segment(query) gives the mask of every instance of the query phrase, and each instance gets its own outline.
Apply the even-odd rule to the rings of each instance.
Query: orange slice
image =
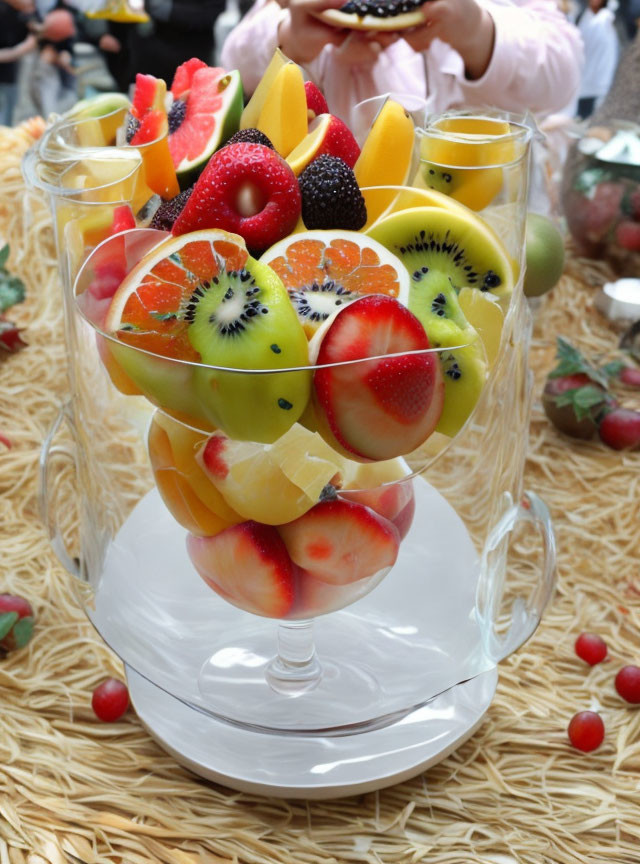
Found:
[[[200,355],[192,346],[187,335],[188,323],[179,312],[200,285],[209,283],[223,271],[229,272],[242,270],[249,257],[244,241],[238,235],[216,229],[196,232],[169,239],[155,248],[134,267],[115,294],[107,315],[105,326],[106,331],[115,334],[120,341],[152,353],[177,359],[200,362]]]
[[[260,260],[277,273],[287,290],[308,338],[312,336],[323,322],[334,312],[347,303],[367,294],[383,294],[394,297],[406,304],[409,292],[409,275],[401,261],[379,243],[360,233],[342,230],[319,230],[293,234],[276,244],[264,253]]]

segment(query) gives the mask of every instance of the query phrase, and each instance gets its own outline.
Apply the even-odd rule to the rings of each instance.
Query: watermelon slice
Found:
[[[126,141],[133,146],[137,146],[151,142],[163,134],[167,126],[168,121],[165,107],[166,85],[164,81],[151,75],[137,73],[129,116],[126,123]]]
[[[243,93],[239,71],[228,72],[222,68],[206,66],[202,61],[194,58],[177,68],[171,88],[175,101],[169,113],[169,147],[181,188],[189,187],[201,172],[213,152],[238,130],[243,106]]]

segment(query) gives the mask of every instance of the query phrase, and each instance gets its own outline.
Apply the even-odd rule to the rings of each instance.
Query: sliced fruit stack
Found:
[[[178,68],[170,89],[150,76],[139,76],[127,125],[129,142],[134,146],[166,124],[172,168],[183,188],[156,209],[150,225],[171,232],[136,256],[128,244],[133,213],[120,211],[108,227],[114,252],[107,263],[103,255],[81,302],[85,313],[108,338],[100,341],[101,355],[114,384],[126,393],[141,393],[158,407],[147,438],[158,491],[176,521],[186,529],[188,554],[203,579],[229,602],[258,615],[303,619],[339,608],[371,591],[394,564],[415,512],[414,491],[402,456],[420,448],[434,431],[453,437],[468,422],[498,352],[504,313],[515,282],[514,267],[495,234],[469,208],[432,188],[406,188],[412,169],[414,131],[412,119],[396,101],[386,100],[360,148],[349,128],[331,113],[319,89],[303,79],[302,70],[278,51],[243,111],[239,75],[192,60]]]

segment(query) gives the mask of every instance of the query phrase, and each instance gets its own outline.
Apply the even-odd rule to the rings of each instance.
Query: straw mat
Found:
[[[40,444],[67,390],[58,285],[55,273],[50,220],[42,205],[27,208],[18,164],[30,137],[21,129],[0,132],[0,235],[11,242],[10,266],[28,282],[28,301],[11,312],[26,328],[27,349],[0,359],[0,429],[14,444],[8,452],[0,443],[0,591],[17,592],[32,600],[38,625],[31,644],[0,662],[0,864],[107,864],[213,864],[218,862],[327,864],[334,862],[465,864],[634,864],[640,861],[640,711],[625,705],[615,694],[612,681],[619,666],[640,660],[640,453],[618,454],[595,442],[570,442],[551,428],[535,401],[525,482],[548,502],[555,520],[559,549],[559,584],[554,602],[533,639],[501,667],[497,695],[479,731],[453,755],[418,778],[378,793],[338,801],[306,804],[241,795],[191,776],[155,745],[131,711],[116,725],[98,723],[90,709],[91,690],[108,674],[122,675],[121,667],[92,630],[50,548],[37,511],[36,474]],[[561,333],[589,352],[610,356],[618,338],[593,308],[593,290],[582,277],[598,280],[599,270],[574,261],[560,286],[539,313],[532,358],[538,395],[544,375],[553,363],[555,335]],[[569,748],[566,732],[568,720],[578,710],[599,706],[606,726],[606,741],[595,754],[585,755]],[[610,661],[591,669],[574,657],[573,642],[583,629],[599,632],[609,644]],[[62,469],[58,496],[72,495],[71,480]]]

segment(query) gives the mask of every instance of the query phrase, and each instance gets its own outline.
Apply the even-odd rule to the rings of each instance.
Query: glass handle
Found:
[[[482,627],[485,651],[495,663],[499,663],[523,645],[534,633],[553,594],[556,578],[556,551],[555,536],[549,510],[543,500],[531,491],[526,491],[520,504],[512,507],[507,511],[492,531],[485,545],[481,562],[481,573],[477,596],[477,608]],[[518,523],[530,522],[538,528],[542,538],[544,559],[535,583],[528,597],[518,595],[513,602],[508,630],[504,636],[497,635],[495,627],[504,594],[506,565],[509,536]]]
[[[41,448],[39,462],[39,506],[41,518],[49,535],[49,539],[58,559],[65,569],[74,577],[81,578],[81,569],[78,561],[69,555],[57,522],[51,499],[51,492],[49,486],[49,472],[53,459],[59,455],[75,461],[74,453],[67,447],[53,444],[54,440],[63,423],[73,424],[70,413],[70,403],[66,402],[61,408],[50,428]]]

